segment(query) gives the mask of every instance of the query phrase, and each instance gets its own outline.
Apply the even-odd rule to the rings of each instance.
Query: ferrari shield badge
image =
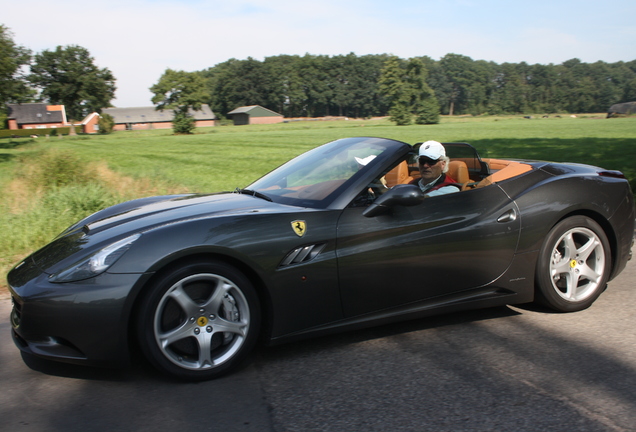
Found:
[[[295,233],[300,237],[303,237],[306,231],[306,222],[302,220],[296,220],[291,222],[292,228]]]

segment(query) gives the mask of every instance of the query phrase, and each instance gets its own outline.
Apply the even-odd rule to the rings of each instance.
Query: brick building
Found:
[[[115,122],[113,130],[117,131],[128,130],[163,129],[167,129],[172,128],[173,111],[169,109],[158,111],[152,106],[150,107],[110,108],[103,109],[102,113],[111,115]],[[200,127],[215,126],[216,116],[207,104],[203,104],[200,110],[195,111],[191,109],[189,112],[194,118],[196,127]]]
[[[9,130],[28,129],[34,129],[34,134],[37,134],[37,130],[46,129],[53,129],[72,126],[67,119],[66,113],[64,105],[54,105],[43,103],[24,103],[22,104],[7,104],[8,115],[7,116]],[[82,122],[72,124],[81,130],[82,133],[96,133],[98,129],[99,114],[95,113],[90,113]]]
[[[25,129],[40,129],[62,127],[71,125],[67,121],[65,109],[64,105],[51,105],[44,103],[26,103],[22,104],[7,104],[8,112],[8,127],[10,130]]]

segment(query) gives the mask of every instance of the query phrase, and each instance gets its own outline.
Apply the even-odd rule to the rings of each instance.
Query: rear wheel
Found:
[[[595,301],[605,288],[609,276],[611,261],[609,242],[602,228],[592,219],[582,216],[574,216],[559,222],[548,234],[541,249],[536,270],[537,292],[538,300],[545,305],[558,311],[567,312],[582,310],[588,307]]]
[[[243,362],[254,346],[258,335],[260,320],[260,308],[256,293],[249,279],[233,267],[221,262],[194,262],[168,272],[152,286],[140,309],[138,332],[141,347],[148,360],[161,371],[182,379],[193,380],[205,380],[215,378],[234,369]]]

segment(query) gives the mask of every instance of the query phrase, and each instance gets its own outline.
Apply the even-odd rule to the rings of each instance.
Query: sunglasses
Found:
[[[440,161],[440,159],[434,160],[427,157],[419,157],[418,161],[420,165],[422,165],[426,164],[430,166],[434,166],[436,164]]]

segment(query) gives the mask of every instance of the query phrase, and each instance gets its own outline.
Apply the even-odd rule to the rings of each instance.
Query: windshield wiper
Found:
[[[235,192],[237,193],[250,195],[272,202],[272,199],[266,195],[254,190],[236,188]]]

